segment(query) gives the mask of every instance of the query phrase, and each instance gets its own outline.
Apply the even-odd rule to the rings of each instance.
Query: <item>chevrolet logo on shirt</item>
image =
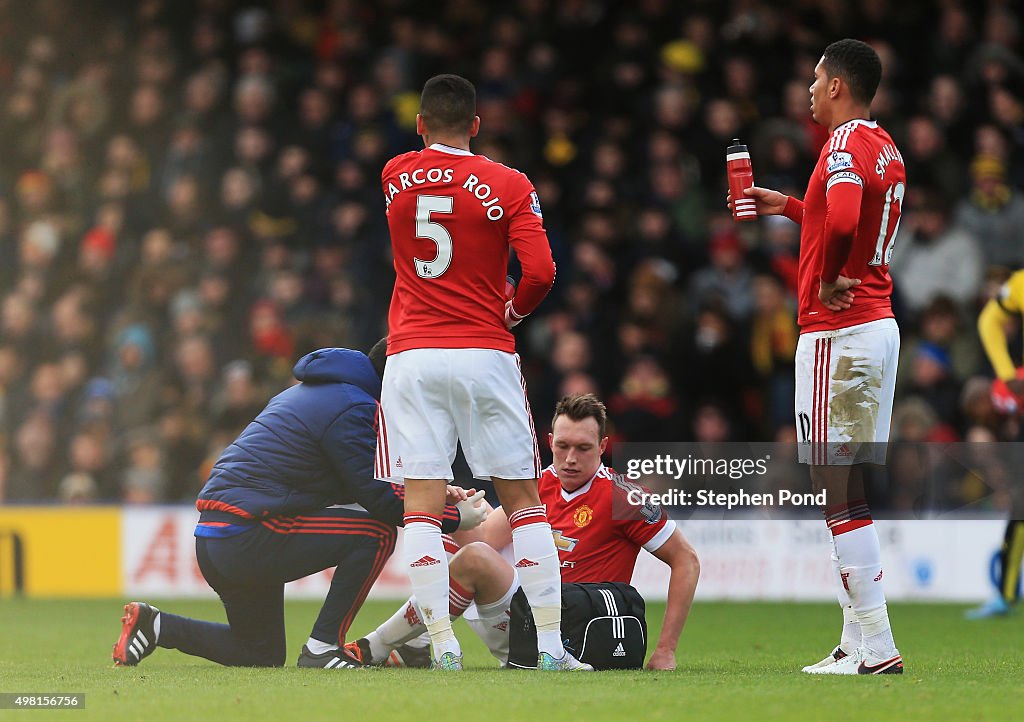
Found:
[[[561,531],[556,530],[552,530],[552,534],[556,548],[560,551],[572,552],[579,540],[563,536]]]

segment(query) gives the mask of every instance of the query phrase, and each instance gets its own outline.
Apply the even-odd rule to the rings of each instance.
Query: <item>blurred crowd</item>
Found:
[[[1024,265],[1024,76],[1016,2],[793,0],[635,0],[412,1],[304,0],[0,0],[0,366],[0,501],[114,501],[145,503],[192,500],[219,453],[272,395],[291,383],[290,366],[304,352],[327,345],[366,349],[384,333],[393,274],[378,174],[390,156],[421,146],[413,127],[422,81],[439,72],[457,72],[476,82],[482,129],[473,150],[526,172],[537,188],[559,272],[551,297],[517,332],[539,432],[546,431],[548,410],[562,393],[594,391],[609,403],[614,440],[792,440],[793,357],[797,336],[794,302],[799,227],[780,217],[736,225],[725,207],[724,151],[734,137],[749,143],[757,183],[800,196],[827,133],[810,119],[808,87],[823,47],[844,36],[869,40],[882,56],[886,72],[873,111],[901,148],[910,178],[892,266],[903,349],[893,430],[900,440],[1015,439],[1015,421],[996,414],[989,399],[990,373],[973,330],[977,311],[1011,270]]]

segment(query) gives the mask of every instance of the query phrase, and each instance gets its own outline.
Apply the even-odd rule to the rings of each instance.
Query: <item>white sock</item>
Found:
[[[867,524],[850,529],[834,528],[832,532],[841,531],[834,536],[835,549],[840,565],[840,575],[861,628],[861,645],[879,657],[889,658],[897,653],[888,618],[884,593],[880,546],[876,530],[869,518]]]
[[[881,559],[880,546],[876,530],[872,522],[864,526],[836,534],[833,539],[836,554],[842,568],[853,567],[881,566]],[[853,592],[849,591],[851,598],[853,598]]]
[[[560,571],[557,554],[544,506],[522,508],[508,517],[512,529],[513,545],[516,562],[515,567],[532,610],[537,629],[538,651],[547,653],[560,659],[565,653],[561,638],[560,627],[561,614]]]
[[[430,638],[424,627],[424,631],[418,636],[404,643],[410,647],[420,649],[428,647],[430,644]]]
[[[520,587],[518,576],[514,576],[512,582],[506,592],[497,600],[493,602],[484,604],[477,602],[477,611],[481,620],[487,620],[493,617],[503,617],[508,618],[511,600],[515,593]]]
[[[832,566],[837,596],[843,615],[843,625],[840,644],[841,649],[848,654],[852,654],[860,645],[862,640],[860,624],[856,614],[852,607],[850,597],[843,583],[834,538],[830,539]]]
[[[381,641],[381,636],[378,631],[379,629],[369,633],[365,636],[370,652],[370,658],[369,663],[380,663],[390,652],[390,647]]]
[[[859,622],[862,637],[861,646],[865,647],[876,656],[887,659],[896,654],[896,649],[888,617],[884,594],[881,584],[881,565],[866,567],[843,567],[842,572],[849,586],[854,611]]]
[[[510,618],[509,610],[512,598],[520,586],[518,578],[514,577],[510,586],[500,599],[487,604],[477,604],[477,614],[482,626],[477,630],[482,640],[487,646],[491,653],[504,665],[508,660],[509,648],[509,641],[508,626]]]
[[[372,660],[378,662],[384,660],[393,649],[423,633],[426,629],[416,602],[416,597],[412,596],[387,620],[375,630],[366,636],[370,648]]]
[[[370,650],[372,660],[377,663],[383,660],[397,647],[415,640],[426,632],[426,627],[422,620],[422,614],[415,596],[412,596],[388,619],[366,637]],[[449,616],[459,617],[472,602],[472,594],[452,580],[452,587],[449,591]],[[427,634],[427,643],[431,640]],[[427,646],[414,644],[411,646]]]
[[[887,613],[887,606],[884,602],[881,606],[860,613],[861,628],[863,635],[862,645],[878,658],[889,659],[898,654],[894,641]]]
[[[460,655],[461,649],[452,629],[449,611],[449,583],[448,560],[440,532],[441,522],[439,517],[421,513],[405,514],[404,552],[410,579],[422,619],[431,637],[435,659],[448,652]]]
[[[842,650],[848,654],[852,654],[862,643],[862,630],[858,616],[852,606],[843,607],[843,614],[844,622],[841,637],[840,646]]]
[[[338,645],[320,641],[310,637],[307,642],[306,646],[309,652],[314,655],[318,655],[329,651],[338,650]]]

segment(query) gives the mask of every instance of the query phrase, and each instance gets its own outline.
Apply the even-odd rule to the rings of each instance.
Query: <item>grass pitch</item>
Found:
[[[676,673],[625,672],[555,675],[501,670],[463,622],[456,626],[466,654],[467,673],[446,675],[422,670],[370,670],[230,669],[161,648],[136,668],[112,668],[109,651],[119,632],[122,601],[60,601],[0,600],[0,692],[86,692],[85,710],[0,711],[0,720],[40,719],[161,721],[183,719],[307,722],[315,720],[488,720],[623,722],[630,720],[726,719],[803,720],[1024,720],[1024,614],[983,622],[964,622],[960,605],[895,604],[889,609],[908,671],[902,676],[842,678],[809,677],[798,670],[825,655],[836,641],[841,617],[835,604],[696,603],[680,646]],[[293,663],[319,608],[313,602],[288,602],[289,665]],[[223,622],[223,609],[215,602],[148,600],[172,612]],[[352,629],[363,634],[396,608],[395,603],[367,603]],[[654,603],[647,608],[652,640],[656,638],[663,607]]]

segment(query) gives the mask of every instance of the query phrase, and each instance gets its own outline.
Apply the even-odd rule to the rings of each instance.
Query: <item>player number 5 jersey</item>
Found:
[[[514,338],[505,326],[505,288],[510,246],[515,250],[524,273],[512,305],[521,317],[533,311],[550,289],[555,274],[537,193],[524,174],[466,150],[435,144],[426,149],[397,156],[384,167],[382,181],[396,274],[396,280],[389,313],[388,354],[416,348],[483,348],[514,352]]]

